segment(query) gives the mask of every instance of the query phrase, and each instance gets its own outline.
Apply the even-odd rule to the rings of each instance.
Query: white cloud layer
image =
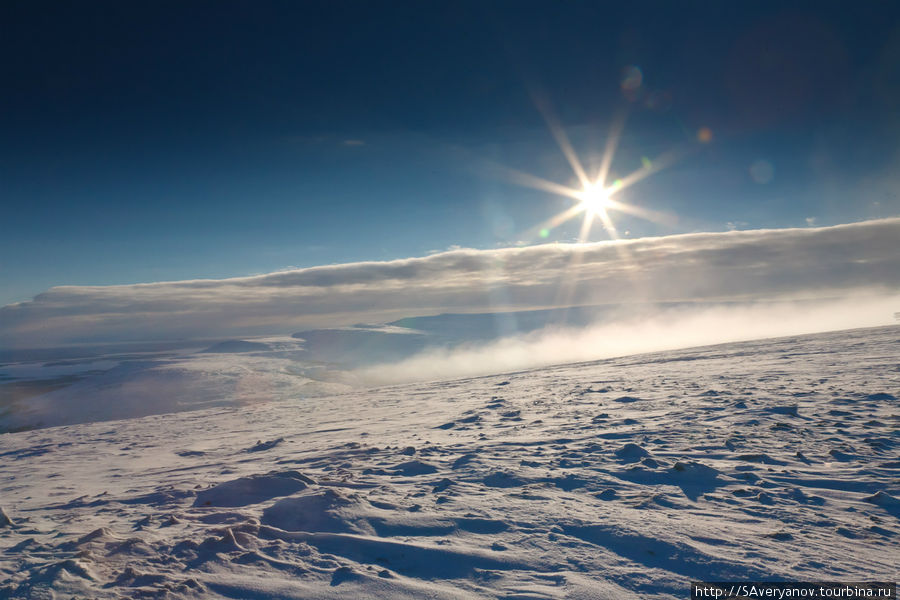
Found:
[[[698,301],[759,300],[844,296],[864,290],[892,293],[900,288],[900,217],[831,227],[701,233],[579,245],[556,244],[493,250],[460,249],[420,258],[324,266],[251,277],[216,280],[194,280],[105,287],[81,286],[54,287],[30,301],[0,307],[0,347],[37,347],[80,342],[204,338],[264,334],[450,312],[480,312],[543,308],[565,305]]]
[[[892,296],[873,296],[861,295],[818,302],[759,302],[746,305],[690,306],[662,309],[653,314],[604,322],[581,328],[547,328],[527,334],[508,337],[484,344],[470,344],[453,348],[433,348],[401,361],[370,366],[353,371],[348,382],[368,386],[417,381],[446,380],[638,354],[734,342],[884,325],[891,322],[892,314],[900,305],[900,293]]]

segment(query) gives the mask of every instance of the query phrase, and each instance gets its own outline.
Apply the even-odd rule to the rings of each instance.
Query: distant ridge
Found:
[[[271,350],[270,346],[264,343],[241,340],[226,340],[213,345],[201,351],[205,353],[239,353],[263,351],[267,351]]]

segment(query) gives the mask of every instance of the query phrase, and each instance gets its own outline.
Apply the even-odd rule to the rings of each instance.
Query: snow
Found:
[[[900,573],[900,404],[900,328],[895,326],[663,352],[462,380],[399,385],[309,398],[287,383],[272,402],[249,401],[234,372],[253,364],[253,382],[278,390],[289,362],[257,352],[195,354],[188,362],[214,384],[197,387],[200,405],[191,410],[45,428],[0,435],[0,597],[19,598],[527,598],[685,598],[690,580],[898,580]],[[167,368],[185,371],[186,358],[121,373],[123,383],[138,375],[148,389]]]
[[[0,431],[39,426],[43,427],[139,417],[157,414],[196,410],[216,406],[240,406],[265,401],[320,395],[348,390],[349,385],[322,380],[322,374],[317,373],[314,378],[305,371],[314,369],[307,364],[295,360],[293,353],[300,351],[296,341],[291,341],[289,346],[267,343],[268,350],[257,352],[235,352],[232,343],[228,352],[205,351],[141,358],[116,363],[113,367],[67,383],[59,388],[18,403],[14,410],[4,413],[0,405]]]
[[[313,480],[295,471],[285,471],[249,476],[223,482],[203,491],[197,493],[194,506],[203,506],[232,507],[244,506],[261,502],[280,496],[286,496],[307,488],[309,484],[315,484]]]

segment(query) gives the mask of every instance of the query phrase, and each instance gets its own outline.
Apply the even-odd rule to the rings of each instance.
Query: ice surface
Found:
[[[394,386],[316,398],[301,395],[289,384],[279,402],[250,402],[250,382],[276,382],[287,363],[267,352],[205,353],[189,360],[216,385],[197,388],[198,400],[209,404],[194,411],[47,428],[0,435],[0,522],[0,596],[4,598],[527,598],[686,598],[690,579],[897,580],[900,575],[900,384],[899,327],[887,327],[658,353],[464,380]],[[254,375],[238,386],[235,372],[250,365]],[[176,372],[188,368],[180,357],[169,364]]]

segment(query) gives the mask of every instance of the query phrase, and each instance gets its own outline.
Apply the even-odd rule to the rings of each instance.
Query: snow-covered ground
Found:
[[[208,409],[0,434],[0,597],[23,598],[557,598],[686,598],[690,579],[900,580],[900,327],[894,326],[656,353],[465,380],[395,386],[314,398],[295,393],[287,362],[255,362],[256,383],[285,388],[277,402],[252,402],[253,383],[239,365],[213,353],[190,363],[234,384],[214,389],[242,398],[201,396]],[[167,394],[166,379],[185,376],[183,361],[142,368],[126,362],[112,369],[146,398]],[[78,391],[77,382],[55,393]]]

